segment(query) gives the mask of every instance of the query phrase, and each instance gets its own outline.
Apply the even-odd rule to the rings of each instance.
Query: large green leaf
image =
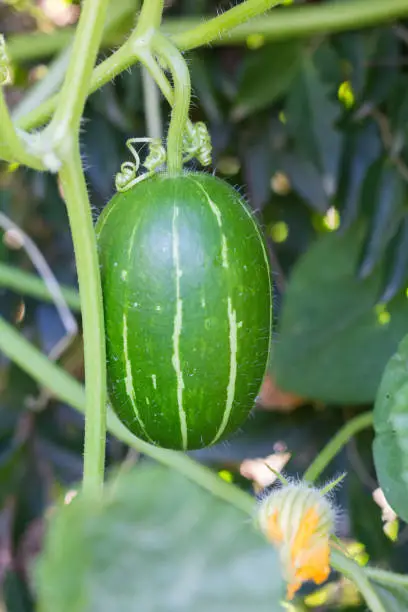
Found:
[[[270,105],[287,91],[294,77],[299,69],[302,55],[303,46],[299,41],[293,40],[266,45],[257,50],[248,53],[243,63],[241,77],[235,101],[236,105],[232,112],[232,116],[235,120],[239,120]]]
[[[397,351],[390,359],[385,370],[377,396],[374,413],[374,420],[376,436],[374,443],[374,458],[378,478],[387,500],[395,511],[406,521],[408,521],[408,335],[400,343]]]
[[[144,466],[119,477],[106,488],[103,502],[92,505],[89,500],[77,499],[70,506],[59,509],[51,523],[38,573],[40,605],[41,612],[126,612],[136,609],[145,612],[250,612],[268,612],[279,609],[279,599],[283,594],[279,568],[274,551],[253,528],[247,516],[229,504],[213,496],[178,474],[162,467]]]
[[[383,274],[381,266],[377,266],[371,275],[362,281],[357,278],[356,271],[366,233],[363,224],[355,224],[345,233],[328,234],[319,239],[297,263],[292,273],[284,301],[278,336],[273,348],[272,359],[273,372],[280,387],[306,397],[334,403],[365,403],[374,399],[385,364],[396,349],[399,340],[408,330],[408,302],[404,291],[399,293],[388,305],[386,312],[377,305]]]

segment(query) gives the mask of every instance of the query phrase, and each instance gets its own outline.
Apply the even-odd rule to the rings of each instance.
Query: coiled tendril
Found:
[[[115,184],[117,191],[123,192],[128,190],[136,184],[152,175],[157,168],[165,162],[166,158],[166,152],[162,144],[160,139],[140,138],[132,138],[127,140],[126,145],[134,157],[135,162],[127,161],[121,165],[120,172],[116,174],[115,180]],[[143,166],[149,171],[138,176],[137,174],[141,164],[140,157],[133,145],[137,143],[149,143],[149,153],[145,160]]]
[[[166,160],[166,151],[160,139],[142,138],[132,138],[127,140],[126,145],[134,158],[134,162],[128,160],[122,164],[120,170],[116,175],[115,180],[116,191],[123,192],[130,189],[139,182],[151,176]],[[204,122],[198,122],[190,125],[183,139],[183,153],[186,154],[182,162],[185,163],[195,157],[199,161],[202,166],[209,166],[212,160],[211,155],[212,149],[210,136]],[[139,154],[133,145],[139,143],[148,143],[149,147],[149,152],[143,164],[141,163]],[[137,176],[139,169],[141,165],[147,169],[147,172]]]
[[[183,141],[184,152],[188,154],[184,160],[184,164],[195,156],[202,166],[207,166],[211,165],[212,159],[211,155],[212,151],[211,139],[207,127],[204,122],[198,122],[191,125],[191,127],[185,134]]]

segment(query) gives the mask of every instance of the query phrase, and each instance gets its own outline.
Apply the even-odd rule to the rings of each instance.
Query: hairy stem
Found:
[[[371,612],[389,612],[384,606],[370,582],[365,568],[360,567],[356,562],[348,558],[338,551],[332,550],[331,553],[331,566],[338,571],[354,583],[364,598]]]
[[[252,20],[208,41],[214,44],[243,44],[251,34],[261,35],[268,41],[283,40],[296,37],[306,37],[318,34],[328,34],[347,30],[374,26],[378,24],[390,22],[408,15],[408,7],[405,0],[371,0],[368,6],[367,0],[345,0],[337,4],[330,3],[309,6],[289,7]],[[73,28],[66,28],[52,33],[20,34],[10,37],[8,41],[9,57],[15,63],[51,56],[65,48],[72,39]],[[192,49],[202,44],[196,33],[197,28],[210,27],[210,17],[204,25],[202,18],[192,17],[176,17],[163,20],[163,33],[172,36],[173,42],[183,50]],[[104,47],[111,47],[122,43],[126,33],[119,28],[119,35],[109,30],[104,37]]]
[[[372,26],[377,24],[391,21],[408,15],[408,4],[406,0],[371,0],[368,6],[367,0],[345,0],[337,4],[330,3],[314,6],[286,8],[275,12],[270,16],[263,16],[224,32],[221,36],[213,30],[212,20],[202,23],[202,19],[180,18],[173,20],[165,20],[162,27],[165,34],[170,35],[173,43],[181,50],[193,49],[204,43],[201,36],[213,44],[243,44],[251,34],[261,35],[268,41],[275,41],[298,37],[304,37]],[[120,49],[95,68],[87,91],[88,95],[112,79],[137,61],[138,57],[134,44],[130,44],[130,38]],[[58,96],[54,96],[29,114],[19,118],[18,125],[25,129],[31,129],[45,123],[56,107]],[[62,30],[60,39],[53,35],[54,47],[49,45],[49,34],[45,34],[49,55],[64,48],[68,41]],[[23,43],[27,54],[18,59],[30,58],[30,50],[35,44]],[[14,44],[9,46],[10,55],[13,59],[13,46],[16,50],[19,42],[15,39]],[[215,38],[208,40],[208,32],[213,32]],[[226,19],[228,11],[221,16]]]
[[[144,98],[144,107],[146,126],[146,132],[148,137],[158,139],[162,139],[163,135],[161,114],[160,101],[160,95],[159,90],[155,82],[145,67],[143,67],[142,70],[143,94]]]
[[[160,27],[164,5],[164,0],[144,0],[136,28],[136,37],[143,37],[145,33],[151,30],[155,30]]]
[[[319,477],[326,467],[355,434],[362,430],[372,426],[373,420],[373,413],[369,411],[355,417],[346,423],[327,444],[317,456],[307,469],[304,475],[304,480],[312,483]]]
[[[204,38],[207,43],[224,44],[243,44],[250,35],[254,34],[263,36],[266,41],[278,41],[301,37],[307,37],[319,34],[327,34],[367,27],[371,27],[377,24],[388,23],[394,20],[408,15],[408,5],[406,0],[372,0],[368,3],[364,0],[343,0],[342,2],[285,8],[278,11],[274,11],[272,15],[253,19],[247,23],[240,25],[220,37],[216,34],[211,40],[208,33],[213,32],[211,20],[205,23],[197,19],[182,19],[166,20],[163,24],[163,31],[171,36],[172,40],[180,50],[189,50],[202,45]]]
[[[4,96],[3,88],[0,85],[0,119],[1,131],[0,158],[12,163],[16,162],[38,170],[43,170],[44,166],[40,160],[35,156],[30,154],[26,149],[12,122],[11,118]]]
[[[86,394],[84,457],[83,489],[86,494],[94,496],[99,495],[103,487],[104,475],[106,431],[106,355],[102,295],[96,242],[87,190],[80,157],[79,142],[80,122],[87,96],[87,85],[91,78],[103,31],[108,0],[85,0],[82,4],[81,13],[65,78],[54,117],[46,130],[50,135],[51,143],[62,163],[59,175],[67,208],[76,259],[83,326]]]
[[[228,10],[214,18],[202,23],[194,28],[188,30],[174,39],[176,46],[181,49],[189,49],[207,44],[229,32],[241,24],[246,22],[255,17],[280,4],[283,0],[247,0]]]
[[[156,60],[150,52],[145,52],[147,53],[140,54],[140,61],[144,67],[148,72],[159,88],[165,98],[170,105],[173,105],[174,97],[173,90],[169,81],[161,68]]]
[[[99,267],[95,235],[78,146],[64,163],[60,172],[62,188],[67,207],[74,246],[78,275],[83,327],[86,386],[86,409],[83,488],[86,492],[94,495],[99,493],[104,479],[105,440],[106,434],[106,361],[103,311]]]
[[[182,56],[175,46],[166,38],[159,34],[155,34],[152,41],[153,50],[159,57],[168,66],[172,76],[174,88],[173,101],[173,105],[167,139],[167,164],[169,173],[175,175],[181,172],[183,164],[183,139],[187,124],[191,93],[190,74],[186,63]]]
[[[109,0],[85,0],[82,4],[82,8],[67,71],[59,97],[59,102],[54,116],[50,125],[50,130],[55,129],[58,138],[64,147],[63,141],[72,138],[72,133],[76,134],[79,130],[80,122],[87,96],[88,83],[90,82],[102,35],[107,7]],[[70,144],[69,140],[64,148],[69,149]]]

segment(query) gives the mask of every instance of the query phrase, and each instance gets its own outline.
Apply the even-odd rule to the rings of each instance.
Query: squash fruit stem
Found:
[[[188,116],[191,94],[191,84],[189,71],[186,63],[182,55],[178,50],[166,37],[159,33],[155,33],[153,37],[152,44],[154,52],[159,58],[169,69],[171,73],[174,87],[173,103],[167,141],[167,153],[168,171],[170,175],[176,175],[181,173],[183,165],[183,140],[188,120]]]

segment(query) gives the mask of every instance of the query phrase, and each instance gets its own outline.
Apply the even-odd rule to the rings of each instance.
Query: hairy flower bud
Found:
[[[325,493],[302,482],[290,482],[270,493],[261,501],[258,513],[258,520],[260,528],[273,545],[279,549],[284,577],[288,583],[287,592],[288,600],[292,599],[304,582],[309,581],[321,584],[328,578],[330,571],[330,553],[329,540],[334,531],[335,515],[335,510],[330,500]]]

